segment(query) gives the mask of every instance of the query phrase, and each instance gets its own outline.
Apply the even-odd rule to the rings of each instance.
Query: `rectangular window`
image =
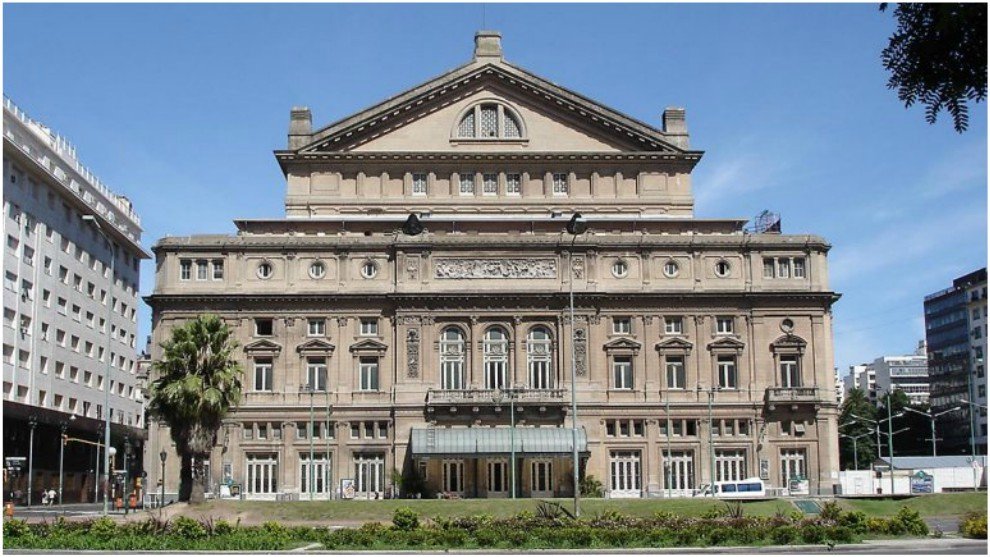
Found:
[[[639,451],[611,451],[610,456],[610,490],[612,495],[626,495],[639,496],[641,488],[641,459]]]
[[[379,439],[386,439],[388,436],[388,431],[389,425],[387,421],[382,421],[378,423],[377,431]]]
[[[379,361],[377,357],[361,357],[359,361],[360,391],[375,391],[379,390]]]
[[[743,449],[736,449],[732,450],[715,450],[716,481],[729,482],[737,482],[743,480],[747,477],[746,460],[746,451]]]
[[[683,318],[678,316],[669,316],[664,318],[665,330],[665,334],[683,334]]]
[[[307,360],[307,385],[316,391],[327,391],[327,365],[326,358],[322,357],[309,357]]]
[[[631,319],[628,317],[614,317],[613,320],[613,334],[631,334]]]
[[[268,438],[267,432],[268,432],[267,424],[257,424],[257,438],[260,440]]]
[[[521,178],[520,174],[509,173],[511,174],[506,174],[506,193],[512,195],[519,195],[521,192]]]
[[[325,336],[326,330],[326,323],[325,319],[308,319],[308,336],[312,336],[321,337]]]
[[[632,361],[631,357],[625,356],[620,357],[618,356],[613,359],[613,367],[614,389],[633,389],[633,374]]]
[[[198,260],[196,263],[196,280],[207,280],[208,276],[208,265],[207,261],[203,260]]]
[[[461,195],[474,195],[474,174],[461,174],[459,182],[460,190],[459,190]]]
[[[378,336],[378,318],[361,318],[360,323],[360,336]]]
[[[216,259],[212,261],[213,277],[212,275],[213,280],[222,280],[224,277],[224,260],[220,259]]]
[[[498,192],[498,175],[493,173],[487,173],[483,175],[483,193],[486,195],[496,195]]]
[[[307,439],[310,435],[310,422],[298,422],[296,425],[296,435],[297,439]]]
[[[695,478],[693,451],[674,451],[670,452],[662,451],[661,456],[666,462],[664,469],[664,474],[666,486],[672,490],[679,491],[683,494],[688,493],[695,488]]]
[[[806,464],[806,453],[805,449],[781,449],[780,456],[781,485],[786,488],[789,488],[791,480],[797,478],[805,478],[807,469]]]
[[[412,195],[427,195],[427,174],[423,173],[416,173],[412,175]]]
[[[798,358],[796,355],[782,355],[779,362],[780,368],[781,386],[787,388],[801,387],[800,372]]]
[[[666,356],[666,367],[667,389],[684,389],[686,382],[684,356]]]
[[[267,318],[256,318],[255,321],[255,336],[273,336],[273,319]]]
[[[733,334],[734,327],[733,326],[733,318],[731,317],[721,316],[716,318],[716,334],[722,335],[726,335]]]
[[[272,391],[273,387],[273,362],[272,358],[256,358],[254,361],[254,391]]]
[[[777,258],[777,274],[778,278],[785,278],[785,279],[790,277],[790,260],[787,258]]]
[[[717,362],[719,385],[722,389],[736,389],[738,386],[738,381],[736,363],[736,356],[719,356]]]
[[[560,195],[564,195],[568,193],[568,185],[567,174],[563,173],[554,173],[552,176],[552,190],[554,194]]]
[[[360,436],[360,422],[352,422],[350,425],[350,439],[358,439]]]
[[[793,274],[794,278],[805,278],[806,275],[805,270],[805,258],[793,258]]]
[[[364,428],[364,438],[368,439],[372,439],[375,437],[374,432],[375,426],[375,422],[371,421],[363,422]]]
[[[191,276],[192,262],[189,260],[180,260],[180,280],[190,280]]]

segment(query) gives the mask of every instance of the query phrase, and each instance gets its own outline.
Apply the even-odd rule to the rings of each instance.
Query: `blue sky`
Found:
[[[698,217],[751,217],[766,208],[781,212],[785,233],[817,233],[831,241],[830,268],[833,288],[844,295],[835,307],[836,364],[841,368],[885,354],[909,352],[923,336],[922,297],[987,262],[987,106],[972,107],[970,131],[957,135],[946,117],[935,126],[925,124],[921,108],[905,109],[889,89],[878,57],[895,23],[874,5],[505,5],[221,5],[3,5],[3,89],[21,107],[75,143],[82,161],[113,188],[132,199],[143,219],[147,248],[163,235],[233,232],[233,218],[283,215],[284,180],[271,152],[284,146],[290,106],[310,105],[316,126],[326,124],[462,64],[470,58],[476,29],[500,29],[507,60],[657,127],[664,106],[685,106],[693,147],[707,151],[694,176]],[[153,289],[154,263],[144,262],[141,293]],[[150,315],[146,306],[141,316],[141,338],[149,331]]]

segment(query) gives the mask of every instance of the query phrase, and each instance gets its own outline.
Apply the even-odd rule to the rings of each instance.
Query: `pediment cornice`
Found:
[[[335,345],[324,340],[320,339],[312,339],[300,344],[296,348],[297,352],[301,354],[327,354],[332,353],[335,349]]]
[[[707,347],[709,351],[728,351],[739,352],[745,347],[745,343],[738,339],[733,337],[721,337],[709,343]]]
[[[244,351],[248,353],[270,353],[277,354],[281,352],[282,346],[276,342],[266,339],[259,339],[244,346]]]
[[[603,349],[607,352],[612,352],[623,351],[636,353],[641,349],[642,345],[640,342],[626,338],[619,338],[608,342],[603,345]]]
[[[352,344],[348,349],[353,353],[382,353],[389,349],[387,345],[379,341],[372,339],[365,339]]]
[[[693,343],[682,338],[676,337],[675,337],[662,340],[655,345],[655,349],[662,352],[671,351],[688,352],[693,349]]]

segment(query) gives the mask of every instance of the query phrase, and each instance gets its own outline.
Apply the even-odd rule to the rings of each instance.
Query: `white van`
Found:
[[[713,497],[723,499],[763,499],[768,498],[764,482],[759,478],[754,477],[738,481],[716,482],[713,494],[709,484],[702,484],[693,496],[700,497]]]

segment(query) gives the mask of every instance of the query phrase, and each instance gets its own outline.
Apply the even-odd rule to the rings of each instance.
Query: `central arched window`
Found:
[[[527,358],[530,388],[535,389],[553,389],[552,342],[550,331],[545,327],[539,326],[532,329],[529,333],[527,341]]]
[[[484,336],[484,362],[485,388],[490,390],[503,389],[507,388],[509,384],[508,377],[508,335],[504,329],[496,326],[488,329]]]
[[[471,106],[462,113],[456,127],[455,139],[459,138],[470,139],[506,139],[511,140],[524,138],[524,129],[521,118],[516,111],[503,103],[493,102],[483,102]]]
[[[440,343],[441,377],[441,389],[465,389],[465,343],[463,331],[455,327],[448,327],[442,331]]]

